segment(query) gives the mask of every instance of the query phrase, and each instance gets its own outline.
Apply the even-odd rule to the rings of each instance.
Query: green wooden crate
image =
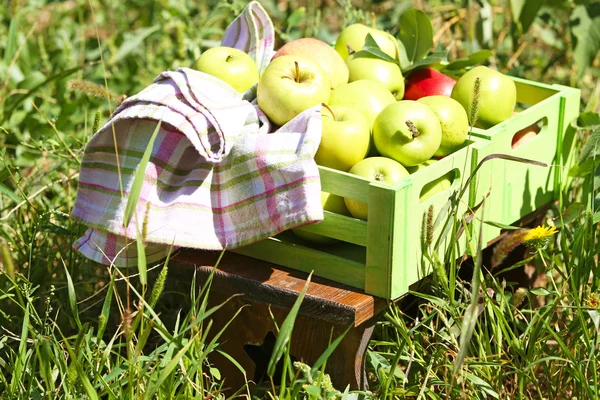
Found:
[[[564,184],[570,162],[575,132],[570,126],[571,119],[578,117],[579,109],[580,90],[558,85],[548,85],[517,78],[512,78],[516,84],[519,114],[487,130],[475,129],[473,134],[492,141],[492,146],[486,148],[484,153],[478,155],[479,160],[491,153],[500,153],[543,162],[551,166],[547,168],[507,160],[495,159],[485,163],[479,172],[471,190],[470,205],[478,204],[489,190],[491,195],[486,199],[483,219],[504,224],[512,224],[542,206],[558,198],[561,182]],[[537,123],[541,128],[540,132],[532,139],[513,149],[511,143],[516,132]],[[501,233],[499,228],[484,224],[483,229],[484,244],[491,241]],[[475,233],[479,229],[481,210],[473,226]]]
[[[326,211],[323,222],[301,227],[305,231],[344,241],[333,245],[318,245],[306,242],[289,232],[234,250],[238,253],[306,272],[314,270],[313,274],[361,289],[370,294],[390,299],[396,298],[406,293],[409,286],[431,272],[423,269],[421,259],[422,221],[429,207],[433,206],[435,217],[448,201],[450,194],[457,190],[468,178],[474,162],[473,155],[486,153],[485,149],[492,142],[474,136],[458,151],[429,166],[414,173],[395,186],[369,181],[357,176],[323,167],[319,167],[323,191],[369,203],[368,222]],[[431,197],[421,203],[419,199],[423,185],[452,172],[455,177],[450,188]],[[468,195],[464,195],[459,212],[464,213],[468,206]],[[434,240],[440,235],[441,227],[437,227]],[[460,242],[463,249],[466,243],[464,234]],[[449,243],[442,243],[441,249],[446,248]]]

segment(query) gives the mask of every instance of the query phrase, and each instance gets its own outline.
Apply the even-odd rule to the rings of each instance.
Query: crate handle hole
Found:
[[[431,181],[423,186],[419,195],[419,202],[422,203],[432,197],[453,187],[460,178],[460,171],[457,169],[453,169],[442,176],[438,178]]]
[[[544,117],[530,125],[518,131],[514,134],[512,138],[511,145],[512,149],[514,149],[521,146],[535,138],[544,130],[547,128],[548,122],[548,117]]]

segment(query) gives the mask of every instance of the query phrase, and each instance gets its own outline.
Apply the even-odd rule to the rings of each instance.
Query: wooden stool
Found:
[[[229,322],[240,308],[244,307],[240,314],[234,319],[219,340],[223,350],[237,361],[245,370],[249,381],[257,382],[266,377],[266,370],[276,333],[270,312],[280,327],[306,282],[307,274],[243,256],[227,252],[222,259],[214,276],[209,297],[209,306],[218,305],[233,295],[240,294],[211,316],[213,321],[212,332],[217,332]],[[296,320],[291,340],[290,356],[311,366],[334,339],[349,327],[353,326],[327,362],[326,371],[331,377],[334,387],[342,390],[348,385],[353,389],[365,389],[367,385],[364,364],[364,357],[378,314],[387,307],[387,301],[366,294],[347,286],[313,276]],[[204,282],[217,262],[220,252],[184,250],[173,258],[170,264],[171,276],[189,283],[195,270],[200,284]],[[211,360],[225,379],[224,387],[236,390],[245,384],[244,376],[237,367],[224,357],[217,354]]]

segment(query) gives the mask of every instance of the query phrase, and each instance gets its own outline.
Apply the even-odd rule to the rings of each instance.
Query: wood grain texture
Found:
[[[237,254],[226,252],[218,267],[212,286],[212,290],[235,294],[242,294],[244,298],[285,308],[290,308],[305,285],[307,274]],[[321,278],[313,276],[299,314],[336,324],[358,326],[386,308],[388,302],[347,286]],[[185,279],[189,282],[195,270],[200,281],[208,275],[218,259],[220,252],[189,250],[183,250],[171,260],[170,265],[179,279]]]

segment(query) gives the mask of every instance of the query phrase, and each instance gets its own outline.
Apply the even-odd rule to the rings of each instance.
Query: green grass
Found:
[[[85,144],[124,95],[134,95],[164,70],[190,65],[204,49],[216,45],[226,25],[245,7],[246,1],[157,2],[80,0],[62,2],[13,0],[0,9],[0,393],[1,399],[150,398],[170,399],[225,398],[226,379],[210,364],[210,355],[222,351],[210,318],[221,306],[208,307],[210,280],[203,285],[192,282],[187,293],[164,290],[169,277],[168,262],[125,270],[97,265],[72,250],[71,245],[85,230],[68,218],[77,190],[78,171]],[[314,366],[291,363],[287,344],[293,332],[294,311],[281,327],[272,366],[281,358],[284,367],[281,381],[264,382],[257,398],[401,398],[599,399],[600,300],[598,168],[596,144],[600,134],[592,113],[587,121],[579,121],[578,151],[585,156],[579,175],[566,184],[560,203],[553,205],[542,219],[561,228],[544,249],[529,249],[514,263],[505,261],[500,269],[492,266],[489,255],[480,253],[474,237],[471,260],[458,264],[450,248],[434,270],[434,274],[396,305],[392,305],[378,323],[366,357],[371,391],[351,394],[331,386],[323,369],[337,339]],[[563,22],[576,8],[566,1],[547,8],[525,34],[506,22],[508,3],[497,1],[492,27],[497,66],[502,71],[530,79],[568,84],[582,88],[583,109],[598,113],[600,88],[593,80],[598,64],[580,77],[573,45]],[[279,43],[301,36],[316,36],[331,42],[344,24],[357,19],[369,20],[369,10],[377,11],[379,26],[397,34],[399,18],[409,3],[356,1],[353,8],[344,2],[329,7],[323,1],[263,1],[276,24]],[[450,50],[451,59],[462,57],[473,47],[486,42],[477,5],[433,1],[424,5],[434,24],[437,44]],[[522,271],[525,264],[543,278],[536,289],[514,283],[508,270]],[[522,236],[516,234],[496,245],[497,259],[507,258],[523,249]],[[463,224],[451,213],[454,228]],[[245,387],[238,395],[251,395]]]

